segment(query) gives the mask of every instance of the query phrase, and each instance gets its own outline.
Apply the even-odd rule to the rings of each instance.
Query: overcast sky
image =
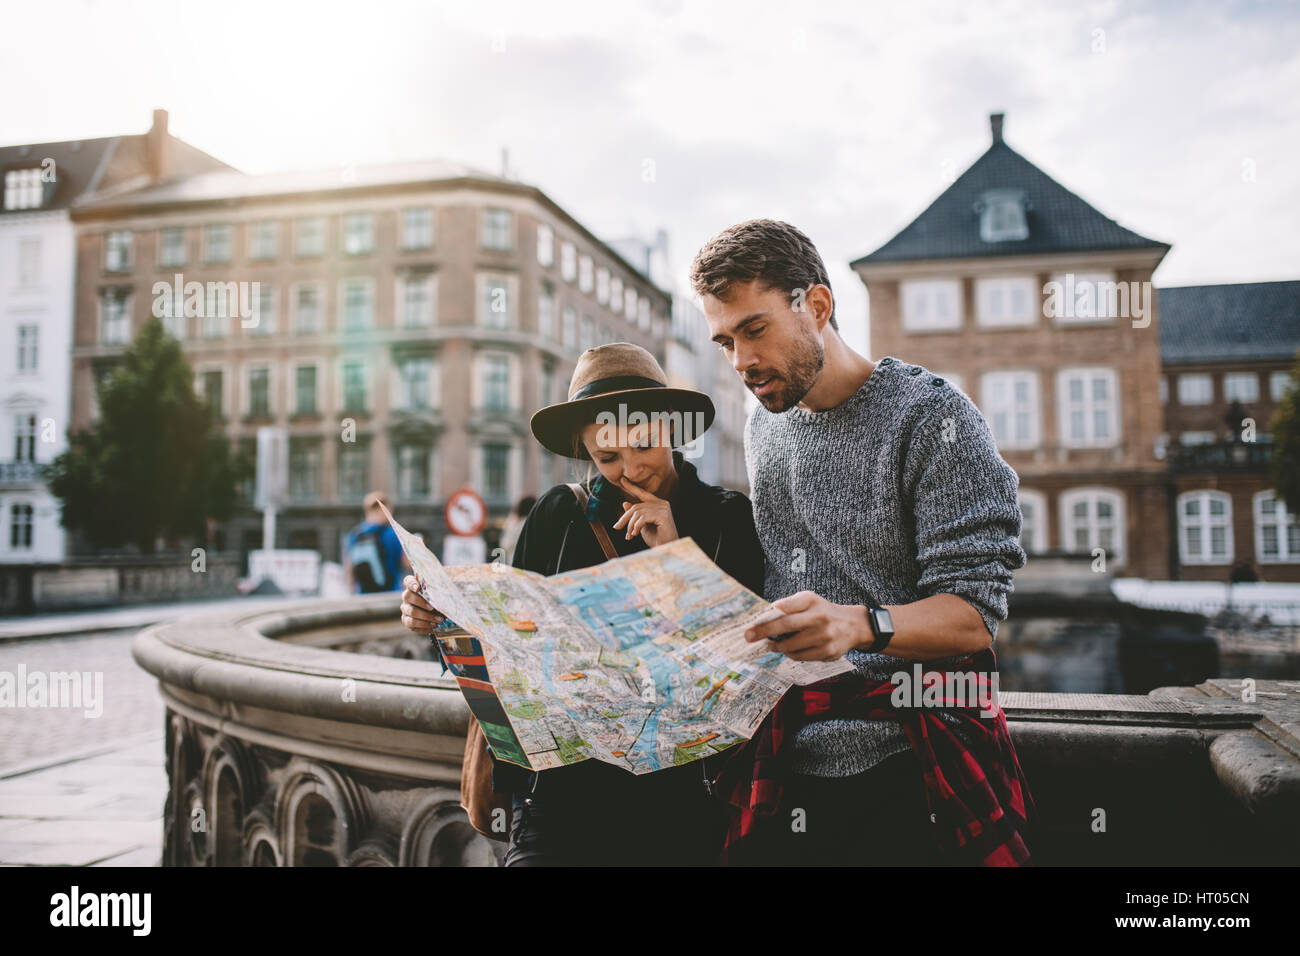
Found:
[[[879,246],[916,215],[989,145],[988,112],[1005,110],[1007,143],[1119,223],[1174,246],[1155,276],[1159,285],[1300,278],[1300,4],[1223,3],[833,2],[492,2],[113,2],[74,0],[59,7],[8,0],[4,6],[0,143],[33,143],[146,131],[154,108],[168,109],[173,133],[245,171],[254,173],[443,156],[499,172],[504,145],[512,174],[541,188],[600,236],[669,232],[674,269],[683,287],[690,257],[710,236],[733,222],[763,216],[789,220],[810,234],[826,260],[850,344],[866,349],[867,295],[846,262]]]

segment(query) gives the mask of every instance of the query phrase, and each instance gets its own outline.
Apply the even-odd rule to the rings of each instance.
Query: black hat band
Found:
[[[570,402],[577,401],[593,395],[632,389],[661,388],[668,387],[663,383],[646,377],[633,375],[607,377],[596,380],[584,386],[569,397]]]

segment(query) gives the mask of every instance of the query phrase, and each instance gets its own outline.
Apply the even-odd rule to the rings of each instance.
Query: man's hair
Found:
[[[386,508],[390,506],[387,498],[382,492],[372,491],[365,496],[363,503],[363,509],[366,511],[378,510],[378,506],[381,502]]]
[[[692,264],[690,280],[694,291],[701,296],[708,295],[725,300],[733,284],[757,280],[770,289],[793,295],[793,290],[806,289],[815,283],[831,288],[825,265],[815,246],[803,232],[788,223],[767,219],[753,219],[730,227],[711,239],[697,254]],[[832,309],[830,324],[838,331],[832,291]]]

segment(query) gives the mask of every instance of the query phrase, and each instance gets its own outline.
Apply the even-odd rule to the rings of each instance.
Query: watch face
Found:
[[[873,610],[873,616],[876,626],[877,631],[881,636],[893,634],[894,629],[892,622],[892,618],[887,610],[883,608],[877,608]]]

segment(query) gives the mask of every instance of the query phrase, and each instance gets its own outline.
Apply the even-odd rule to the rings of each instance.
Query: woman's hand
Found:
[[[650,548],[679,538],[672,515],[670,503],[646,491],[623,476],[618,485],[636,499],[635,503],[623,501],[624,513],[614,525],[614,529],[626,529],[627,540],[639,534]]]
[[[431,635],[435,627],[444,620],[445,616],[430,606],[419,592],[417,578],[413,575],[408,575],[403,579],[404,588],[401,607],[402,623],[414,633],[426,636]]]

